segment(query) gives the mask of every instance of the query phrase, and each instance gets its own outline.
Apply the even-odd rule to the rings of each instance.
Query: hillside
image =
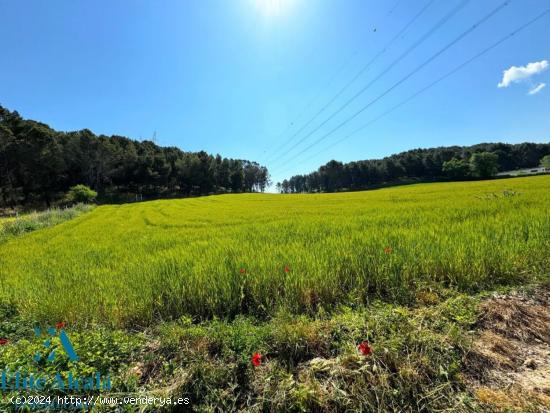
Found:
[[[0,335],[5,345],[0,347],[0,364],[13,371],[69,371],[76,375],[92,371],[109,371],[115,391],[189,398],[194,411],[344,411],[403,411],[413,406],[415,410],[434,411],[453,405],[456,411],[469,411],[472,406],[491,412],[497,395],[503,394],[505,368],[490,361],[512,356],[497,349],[486,352],[487,333],[473,331],[494,326],[481,323],[492,308],[486,298],[493,292],[523,294],[538,302],[548,294],[529,287],[549,279],[550,221],[546,208],[550,200],[550,175],[525,178],[459,183],[422,184],[364,192],[306,195],[243,194],[101,206],[58,225],[10,238],[0,244]],[[32,335],[32,325],[56,325],[62,322],[82,360],[59,357],[53,365],[33,363],[33,354],[41,351],[41,340]],[[531,385],[519,385],[516,396],[498,399],[500,406],[545,406],[544,394]],[[513,361],[521,375],[531,347],[527,347]],[[546,319],[529,321],[545,331]],[[519,327],[510,314],[508,333]],[[524,345],[519,332],[510,345]],[[542,352],[549,338],[540,334]],[[178,406],[166,405],[165,411],[181,411]],[[62,354],[61,342],[53,342]],[[113,411],[102,405],[97,411]]]
[[[319,167],[317,171],[303,175],[296,175],[277,184],[278,189],[285,193],[318,192],[330,192],[359,190],[419,182],[450,181],[458,181],[484,179],[507,174],[503,173],[510,170],[513,176],[518,169],[538,167],[544,157],[550,155],[550,143],[533,143],[526,142],[518,144],[492,143],[483,143],[470,146],[453,146],[410,150],[382,158],[356,161],[344,163],[333,160]]]
[[[205,152],[186,152],[176,147],[161,147],[151,141],[139,141],[120,136],[96,135],[88,129],[71,132],[56,131],[43,123],[23,118],[16,112],[0,107],[0,208],[20,205],[49,206],[62,202],[65,194],[72,185],[84,184],[99,192],[99,200],[103,202],[124,202],[147,199],[165,198],[202,195],[214,193],[263,191],[269,184],[269,176],[266,168],[254,162],[210,155]]]
[[[280,307],[299,313],[378,298],[406,304],[422,284],[434,284],[472,291],[502,283],[515,282],[540,273],[548,264],[550,222],[545,212],[550,176],[498,181],[421,185],[358,193],[301,196],[261,195],[227,195],[202,198],[99,207],[90,213],[56,227],[28,235],[2,246],[0,276],[4,280],[2,296],[17,296],[20,307],[45,319],[64,318],[73,322],[98,321],[122,325],[134,322],[153,323],[157,314],[161,318],[229,316],[246,313],[262,316],[271,315]],[[109,302],[108,306],[96,306],[96,302]]]

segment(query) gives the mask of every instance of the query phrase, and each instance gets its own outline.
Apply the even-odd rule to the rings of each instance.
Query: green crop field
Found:
[[[93,211],[58,225],[8,240],[0,245],[0,301],[12,303],[21,313],[42,321],[66,320],[75,324],[99,323],[118,327],[150,325],[155,322],[189,316],[198,320],[217,316],[230,319],[241,313],[266,318],[283,309],[290,312],[311,314],[343,305],[363,305],[376,298],[400,304],[411,303],[416,292],[436,285],[472,292],[498,285],[531,280],[548,271],[550,260],[550,175],[526,178],[462,183],[421,184],[366,192],[307,195],[239,194],[96,207]]]

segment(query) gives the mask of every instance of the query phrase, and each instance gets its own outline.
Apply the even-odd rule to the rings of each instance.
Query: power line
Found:
[[[424,12],[435,0],[430,0],[413,18],[413,19],[404,26],[386,45],[375,57],[364,66],[360,70],[348,83],[303,126],[293,135],[274,151],[270,151],[270,153],[264,162],[271,160],[273,155],[281,151],[286,146],[310,124],[343,93],[369,68],[371,64],[391,46]],[[280,136],[284,135],[303,114],[320,97],[321,93],[319,93],[315,99],[307,106],[296,119],[295,121],[288,125],[284,132]],[[329,85],[330,85],[347,64],[344,64],[330,80]],[[401,0],[398,0],[392,8],[387,14],[388,15],[393,13],[400,3]],[[353,54],[349,61],[358,53],[359,49],[357,49]]]
[[[278,153],[282,148],[286,146],[312,123],[354,83],[369,69],[371,65],[391,47],[393,43],[403,35],[408,29],[428,8],[436,0],[430,0],[383,48],[355,74],[353,78],[349,81],[318,111],[297,131],[280,147],[271,153]],[[309,136],[309,134],[288,150],[289,152],[293,149]],[[275,158],[276,159],[280,159],[280,156]],[[466,2],[470,0],[462,0]]]
[[[372,80],[342,105],[325,120],[301,139],[287,151],[287,153],[294,149],[315,133],[339,114],[377,81],[392,70],[396,65],[419,46],[440,28],[471,0],[462,0],[459,4],[440,20],[419,39],[402,54],[388,65],[385,69],[381,71],[379,75]]]
[[[296,118],[288,124],[284,131],[277,136],[277,140],[285,136],[287,132],[291,129],[294,124],[298,122],[307,111],[318,101],[322,94],[321,90],[302,110]],[[326,85],[323,89],[330,87],[334,81],[349,64],[355,57],[358,53],[360,49],[356,49],[350,56],[339,68],[330,78]],[[268,162],[272,157],[276,153],[283,149],[289,142],[289,140],[287,140],[276,150],[270,153],[267,158],[264,159],[264,162]]]
[[[339,140],[326,147],[312,156],[304,159],[304,162],[312,159],[324,152],[339,144],[391,113],[433,87],[442,81],[453,75],[471,63],[489,52],[539,20],[550,13],[550,9],[549,8],[532,19],[476,54],[469,59],[454,68],[442,76],[430,83],[399,103],[395,105],[380,115],[358,128],[354,130]]]
[[[291,161],[321,142],[354,119],[375,103],[381,99],[397,87],[403,83],[419,71],[457,43],[469,34],[487,21],[510,3],[512,0],[506,0],[478,21],[468,29],[463,32],[452,41],[446,45],[394,84],[389,88],[365,105],[351,116],[347,118],[335,127],[305,148],[286,161]]]
[[[387,14],[389,15],[393,13],[399,5],[401,2],[401,0],[397,0],[397,1],[390,11]]]

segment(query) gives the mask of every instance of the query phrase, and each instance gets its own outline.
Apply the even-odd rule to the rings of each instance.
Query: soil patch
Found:
[[[480,403],[494,411],[519,411],[550,412],[550,284],[546,284],[530,292],[495,296],[484,303],[482,310],[482,316],[477,326],[478,334],[471,351],[466,358],[466,372],[468,381]]]

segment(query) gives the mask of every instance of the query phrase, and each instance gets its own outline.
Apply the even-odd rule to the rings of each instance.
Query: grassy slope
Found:
[[[27,214],[23,214],[17,217],[0,217],[0,243],[4,242],[8,239],[41,229],[54,226],[66,221],[74,218],[84,213],[91,211],[95,207],[92,205],[78,204],[68,208],[54,208],[39,212],[32,212]]]
[[[282,308],[295,313],[311,313],[340,304],[357,305],[376,297],[404,304],[412,302],[416,290],[435,285],[451,286],[463,291],[475,291],[500,283],[513,283],[542,273],[548,269],[550,245],[550,218],[546,209],[550,199],[550,176],[468,183],[429,184],[355,193],[308,195],[231,195],[102,207],[66,223],[10,241],[0,246],[0,297],[13,302],[21,312],[48,321],[63,319],[76,323],[99,322],[120,326],[142,325],[186,315],[194,317],[233,316],[243,313],[266,317]]]
[[[110,371],[115,391],[191,398],[194,411],[322,411],[486,411],[492,403],[476,400],[464,385],[462,361],[468,354],[482,296],[469,293],[509,283],[532,280],[548,272],[550,176],[487,182],[420,185],[361,193],[297,196],[241,195],[101,207],[74,220],[13,239],[0,246],[1,277],[0,336],[10,339],[8,344],[0,347],[0,368],[29,371],[64,372]],[[74,364],[61,354],[52,365],[33,363],[35,351],[44,351],[42,342],[31,334],[36,321],[68,321],[68,331],[81,360]],[[366,358],[357,351],[357,343],[368,339],[375,352]],[[240,314],[245,315],[197,323],[199,316]],[[264,355],[261,367],[253,367],[249,360],[254,351]],[[113,329],[112,325],[134,327],[140,323],[150,325],[142,331]],[[0,409],[9,407],[6,396],[0,403]],[[83,328],[94,320],[94,328]],[[148,411],[162,411],[157,405]]]

